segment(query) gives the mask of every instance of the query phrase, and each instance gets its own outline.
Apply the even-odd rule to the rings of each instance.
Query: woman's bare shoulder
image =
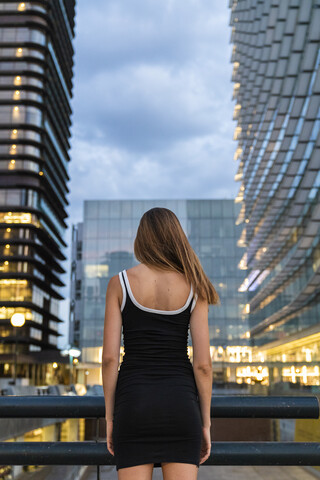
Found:
[[[143,264],[140,264],[129,269],[128,270],[128,275],[129,281],[131,281],[133,286],[140,287],[144,289],[147,293],[148,290],[153,291],[156,289],[161,292],[167,292],[169,291],[173,294],[184,297],[190,290],[190,285],[185,276],[182,274],[173,270],[156,269]]]

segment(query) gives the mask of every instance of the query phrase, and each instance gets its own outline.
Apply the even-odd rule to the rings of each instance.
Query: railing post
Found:
[[[96,440],[94,441],[98,442],[99,438],[99,430],[100,422],[99,424],[100,419],[98,416],[96,419]],[[97,464],[97,480],[100,480],[100,466],[101,465]]]

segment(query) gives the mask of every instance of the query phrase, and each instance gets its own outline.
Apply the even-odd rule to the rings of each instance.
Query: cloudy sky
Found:
[[[229,17],[228,0],[76,0],[76,35],[74,41],[75,53],[71,148],[69,226],[66,240],[70,244],[71,224],[82,220],[83,199],[196,198],[234,198],[240,185],[233,180],[238,166],[232,158],[236,145],[233,139],[234,130],[231,73],[232,73]],[[67,300],[62,313],[67,319]],[[65,296],[69,295],[68,275]],[[64,268],[70,269],[67,261]]]

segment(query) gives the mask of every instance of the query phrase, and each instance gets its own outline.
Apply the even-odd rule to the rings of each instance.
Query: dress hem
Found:
[[[178,463],[194,465],[198,467],[198,469],[200,465],[199,463],[188,460],[180,460],[182,459],[174,460],[176,459],[154,460],[154,459],[149,461],[148,460],[144,460],[138,463],[136,462],[132,462],[128,464],[122,465],[124,464],[118,465],[120,466],[116,465],[116,469],[117,471],[122,468],[126,468],[130,467],[143,465],[152,463],[154,464],[154,468],[161,468],[161,463]]]

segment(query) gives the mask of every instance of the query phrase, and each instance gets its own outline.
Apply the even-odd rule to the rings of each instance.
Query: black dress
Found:
[[[202,432],[202,425],[198,394],[191,362],[187,354],[189,319],[197,298],[193,296],[192,285],[186,304],[178,310],[170,311],[152,309],[140,305],[133,295],[125,269],[119,275],[123,291],[123,301],[121,306],[123,330],[123,339],[125,354],[119,371],[115,395],[113,426],[113,440],[116,469],[150,463],[154,463],[154,467],[160,467],[162,462],[174,462],[194,464],[199,467]]]

